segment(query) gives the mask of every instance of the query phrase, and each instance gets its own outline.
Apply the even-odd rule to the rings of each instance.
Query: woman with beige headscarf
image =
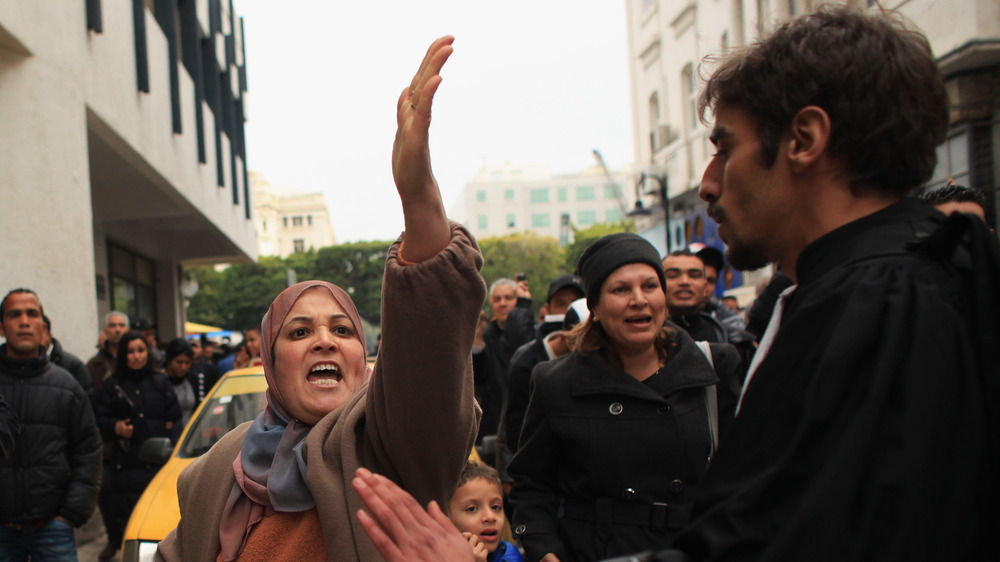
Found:
[[[391,247],[386,262],[382,299],[382,342],[374,373],[367,371],[365,340],[356,308],[345,291],[324,281],[306,281],[288,288],[275,299],[261,323],[261,356],[268,383],[268,406],[256,420],[234,429],[183,473],[178,482],[181,522],[159,546],[158,560],[302,560],[306,559],[371,560],[380,556],[352,514],[363,504],[349,483],[360,466],[383,473],[423,502],[447,500],[477,434],[478,411],[474,400],[470,353],[485,286],[479,272],[483,259],[473,238],[463,227],[447,220],[437,185],[430,168],[428,143],[431,103],[441,80],[439,71],[451,53],[453,37],[445,37],[433,42],[410,86],[403,91],[397,104],[397,132],[393,150],[393,174],[403,207],[406,232]]]

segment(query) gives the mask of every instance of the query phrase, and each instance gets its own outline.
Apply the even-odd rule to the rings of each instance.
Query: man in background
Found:
[[[986,222],[986,198],[982,191],[951,183],[941,188],[922,194],[919,198],[947,215],[959,212],[971,214]]]
[[[96,355],[87,362],[86,366],[91,375],[92,383],[95,390],[99,388],[105,379],[113,373],[115,366],[115,359],[120,339],[128,331],[129,323],[128,316],[119,311],[111,311],[105,315],[104,326],[99,339],[99,349]]]
[[[59,341],[52,336],[51,331],[51,322],[48,316],[43,315],[44,330],[43,334],[42,345],[52,363],[61,367],[70,373],[80,384],[83,389],[89,394],[93,389],[91,375],[85,364],[76,356],[64,350]]]

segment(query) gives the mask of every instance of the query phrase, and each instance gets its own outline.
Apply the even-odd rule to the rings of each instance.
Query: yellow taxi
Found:
[[[145,490],[136,505],[125,529],[121,560],[127,562],[150,562],[154,560],[158,542],[175,528],[180,518],[177,490],[177,480],[182,470],[207,451],[227,432],[242,423],[254,419],[265,405],[266,380],[261,365],[232,371],[223,375],[194,413],[173,450],[168,438],[150,439],[144,443],[140,455],[159,462],[167,461]]]

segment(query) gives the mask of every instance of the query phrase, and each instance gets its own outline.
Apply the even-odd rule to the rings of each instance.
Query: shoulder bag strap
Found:
[[[705,396],[706,408],[708,413],[710,432],[712,440],[712,447],[709,457],[709,462],[718,446],[718,427],[719,421],[718,406],[717,387],[715,384],[705,387]],[[703,341],[697,341],[696,343],[714,370],[714,361],[709,342]]]

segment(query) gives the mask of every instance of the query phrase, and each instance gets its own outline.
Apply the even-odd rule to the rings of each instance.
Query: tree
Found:
[[[361,317],[375,325],[381,325],[381,300],[382,280],[386,258],[392,241],[366,241],[322,248],[316,254],[316,258],[313,264],[313,277],[331,282],[339,286],[351,295]]]
[[[574,242],[563,247],[563,266],[567,271],[571,272],[575,271],[580,254],[593,242],[606,235],[622,232],[629,232],[632,228],[631,221],[623,222],[613,223],[601,223],[595,224],[585,229],[580,230],[574,229]]]
[[[561,269],[562,257],[556,239],[527,232],[497,237],[484,238],[477,240],[484,256],[484,263],[482,274],[488,285],[500,278],[508,278],[513,280],[518,272],[524,272],[532,290],[534,312],[536,313],[544,302],[548,286],[554,279],[568,272]]]

